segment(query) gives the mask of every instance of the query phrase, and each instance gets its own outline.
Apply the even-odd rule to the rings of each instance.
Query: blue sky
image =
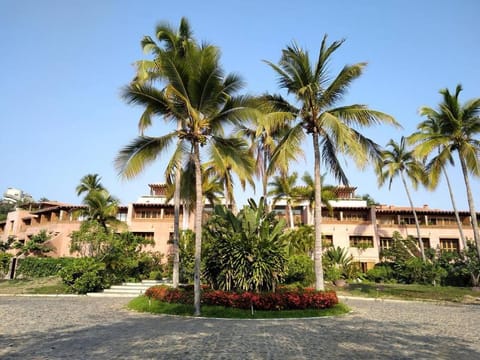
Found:
[[[134,75],[133,62],[144,57],[139,44],[143,35],[153,35],[155,24],[166,20],[176,28],[182,15],[189,19],[196,38],[220,46],[225,71],[240,73],[247,83],[245,93],[279,92],[274,73],[262,60],[278,61],[282,49],[293,40],[316,56],[323,35],[327,33],[330,40],[347,39],[332,59],[331,68],[333,74],[346,64],[367,61],[368,66],[363,76],[353,83],[344,103],[361,103],[393,115],[403,126],[402,130],[384,126],[367,130],[366,134],[381,145],[413,132],[421,119],[418,113],[419,106],[435,107],[441,99],[437,91],[446,87],[453,89],[459,83],[463,84],[462,101],[480,96],[480,49],[478,45],[478,15],[480,4],[477,0],[369,1],[365,0],[315,1],[168,1],[81,0],[0,0],[0,69],[2,75],[0,98],[0,141],[3,158],[0,173],[0,192],[14,186],[28,192],[35,198],[46,197],[53,200],[78,203],[74,188],[86,173],[99,173],[106,187],[124,203],[135,201],[139,196],[148,192],[148,183],[163,181],[164,160],[160,159],[135,180],[125,181],[119,178],[113,164],[115,153],[137,135],[137,124],[141,109],[126,105],[120,97],[120,90]],[[372,168],[362,171],[347,161],[346,171],[358,194],[370,193],[381,204],[408,205],[400,180],[395,181],[390,192],[387,187],[379,189]],[[434,193],[420,189],[414,193],[415,204],[447,209],[452,207],[442,182]],[[467,209],[464,183],[459,166],[450,170],[459,208]],[[292,167],[301,174],[306,170],[314,173],[310,143],[305,142],[306,157]],[[237,189],[237,200],[242,204],[247,197],[255,196],[252,189]],[[149,134],[161,134],[168,130],[160,119]],[[473,193],[479,210],[480,181],[473,179]],[[327,183],[335,182],[327,177]]]

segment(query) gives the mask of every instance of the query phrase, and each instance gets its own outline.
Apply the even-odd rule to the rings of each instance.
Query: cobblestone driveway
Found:
[[[134,313],[124,309],[128,299],[79,297],[0,297],[0,359],[338,359],[480,359],[480,306],[464,306],[411,302],[374,301],[350,299],[344,301],[353,309],[353,313],[342,317],[298,320],[221,320],[158,316]]]

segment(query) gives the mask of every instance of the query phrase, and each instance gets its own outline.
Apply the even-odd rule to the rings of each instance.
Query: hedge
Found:
[[[49,276],[53,276],[57,275],[60,270],[66,266],[74,262],[75,258],[70,257],[60,258],[49,258],[29,257],[19,259],[18,266],[16,270],[16,277],[32,278],[36,278]]]
[[[249,309],[252,307],[258,310],[282,310],[305,309],[323,309],[331,307],[339,303],[335,291],[327,291],[323,292],[308,288],[302,290],[294,291],[282,289],[274,293],[270,292],[261,293],[245,292],[239,293],[216,290],[206,289],[202,291],[201,302],[206,305],[213,305],[244,309]],[[148,289],[145,293],[146,296],[164,302],[174,303],[193,304],[193,293],[191,289],[179,288],[175,289],[167,286],[155,286]]]

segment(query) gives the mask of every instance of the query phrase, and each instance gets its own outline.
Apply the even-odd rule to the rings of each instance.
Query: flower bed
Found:
[[[331,307],[339,303],[335,291],[327,291],[323,292],[308,288],[296,291],[281,289],[274,293],[262,293],[244,292],[240,293],[232,292],[227,292],[218,290],[204,289],[201,298],[202,304],[209,305],[213,305],[244,309],[249,309],[252,307],[258,310],[283,310],[306,309],[323,309]],[[155,286],[148,289],[145,293],[146,296],[160,301],[172,303],[193,304],[193,292],[191,288],[181,288],[175,289],[165,286]]]

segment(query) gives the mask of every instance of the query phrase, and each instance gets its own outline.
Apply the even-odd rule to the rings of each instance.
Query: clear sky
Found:
[[[134,75],[133,62],[146,57],[139,46],[143,35],[154,35],[155,24],[165,20],[177,28],[181,17],[187,16],[197,40],[203,40],[221,47],[224,70],[241,74],[247,83],[245,93],[279,92],[274,73],[262,60],[278,61],[283,47],[293,40],[316,56],[323,35],[327,33],[331,41],[345,38],[346,42],[334,55],[331,68],[334,73],[347,63],[369,62],[365,74],[352,85],[344,104],[361,103],[393,115],[403,126],[402,130],[384,126],[364,132],[381,145],[411,133],[422,119],[418,114],[419,106],[435,107],[441,99],[437,91],[446,87],[453,89],[459,83],[463,84],[462,101],[480,96],[480,55],[478,17],[480,2],[476,0],[369,1],[365,0],[324,1],[320,0],[165,1],[87,0],[0,0],[0,142],[1,146],[0,193],[11,187],[23,189],[37,199],[42,197],[65,202],[80,203],[74,191],[81,177],[88,173],[99,173],[106,187],[125,204],[148,192],[148,183],[162,182],[165,162],[160,159],[135,180],[124,181],[119,178],[113,164],[116,152],[137,135],[137,124],[141,109],[126,105],[120,97],[120,90]],[[396,179],[390,192],[387,187],[379,189],[372,168],[362,172],[347,162],[347,173],[358,194],[368,193],[383,204],[408,205],[401,183]],[[414,193],[415,205],[451,209],[445,186],[442,182],[434,193],[420,189]],[[467,210],[463,178],[458,165],[450,171],[459,208]],[[305,144],[306,157],[293,166],[301,175],[306,170],[313,174],[312,152],[309,142]],[[254,195],[252,189],[236,190],[239,203]],[[474,180],[472,185],[478,211],[480,207],[480,181]],[[168,130],[160,118],[150,134],[163,134]],[[335,183],[330,177],[326,183]]]

